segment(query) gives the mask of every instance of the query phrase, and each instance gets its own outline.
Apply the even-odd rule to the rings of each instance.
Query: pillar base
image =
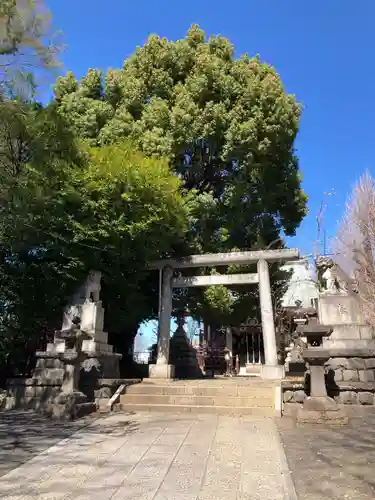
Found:
[[[174,378],[175,374],[175,367],[174,365],[166,364],[150,364],[149,367],[149,378],[154,378],[165,379]]]
[[[262,379],[269,380],[281,380],[285,378],[285,367],[282,365],[261,365],[260,372],[260,376]]]

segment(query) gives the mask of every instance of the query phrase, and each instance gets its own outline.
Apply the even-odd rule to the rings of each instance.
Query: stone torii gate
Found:
[[[259,284],[260,302],[263,340],[265,355],[265,364],[261,366],[261,377],[265,379],[282,379],[285,375],[284,366],[278,364],[273,310],[269,272],[269,263],[279,261],[292,261],[300,258],[298,249],[282,249],[278,250],[249,251],[212,254],[194,255],[178,260],[168,259],[155,262],[149,267],[153,269],[159,269],[161,276],[161,302],[159,322],[159,334],[156,364],[149,364],[149,378],[174,378],[174,366],[169,364],[170,325],[172,310],[172,289],[181,287],[241,284]],[[173,278],[174,269],[227,266],[232,264],[243,265],[249,264],[257,261],[257,273],[248,274],[216,275]]]

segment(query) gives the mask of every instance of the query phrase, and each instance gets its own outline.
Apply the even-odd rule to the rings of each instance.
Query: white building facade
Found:
[[[308,307],[313,307],[317,308],[318,296],[318,288],[315,280],[313,267],[306,258],[297,261],[289,262],[282,266],[282,269],[289,271],[293,271],[288,288],[282,300],[282,307],[295,307],[298,302],[301,302],[301,307],[307,308]]]

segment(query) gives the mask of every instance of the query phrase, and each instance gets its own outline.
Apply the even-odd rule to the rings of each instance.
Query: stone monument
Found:
[[[170,341],[169,363],[175,367],[175,377],[183,379],[194,378],[198,378],[202,377],[202,371],[200,368],[197,355],[197,351],[188,340],[184,328],[185,320],[182,314],[177,317],[177,328]]]
[[[31,378],[25,379],[9,379],[8,384],[7,408],[28,408],[51,414],[51,408],[55,408],[53,411],[69,413],[67,408],[56,411],[56,403],[73,407],[78,404],[84,404],[86,400],[82,393],[92,401],[103,397],[103,391],[110,396],[120,383],[119,361],[123,355],[113,352],[113,346],[108,344],[108,335],[104,330],[104,311],[100,298],[100,288],[101,272],[94,271],[90,273],[84,284],[77,291],[72,298],[69,305],[64,309],[61,329],[55,332],[53,343],[47,344],[46,351],[36,352],[36,367]]]
[[[319,301],[319,320],[322,325],[332,325],[332,333],[330,337],[323,340],[323,346],[327,348],[345,349],[356,348],[375,348],[374,333],[371,327],[365,323],[358,293],[358,288],[356,282],[347,276],[337,264],[329,257],[322,256],[317,259],[316,264],[320,288]]]
[[[104,310],[100,301],[101,279],[101,273],[97,271],[91,271],[83,284],[73,296],[69,305],[64,309],[62,326],[61,331],[66,331],[73,326],[73,319],[79,317],[81,328],[89,336],[82,341],[82,352],[89,354],[81,364],[83,383],[90,383],[89,378],[106,378],[115,379],[120,377],[119,366],[121,355],[113,352],[113,346],[108,344],[108,335],[104,330]],[[47,352],[63,352],[65,348],[65,344],[57,332],[53,343],[47,345]]]

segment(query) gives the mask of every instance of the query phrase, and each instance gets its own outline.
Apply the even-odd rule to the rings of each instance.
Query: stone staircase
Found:
[[[192,380],[155,380],[146,379],[141,383],[128,386],[125,393],[121,395],[119,403],[115,405],[114,411],[146,411],[208,413],[227,415],[234,415],[275,416],[275,402],[276,388],[280,387],[280,383],[251,378],[227,378]]]

